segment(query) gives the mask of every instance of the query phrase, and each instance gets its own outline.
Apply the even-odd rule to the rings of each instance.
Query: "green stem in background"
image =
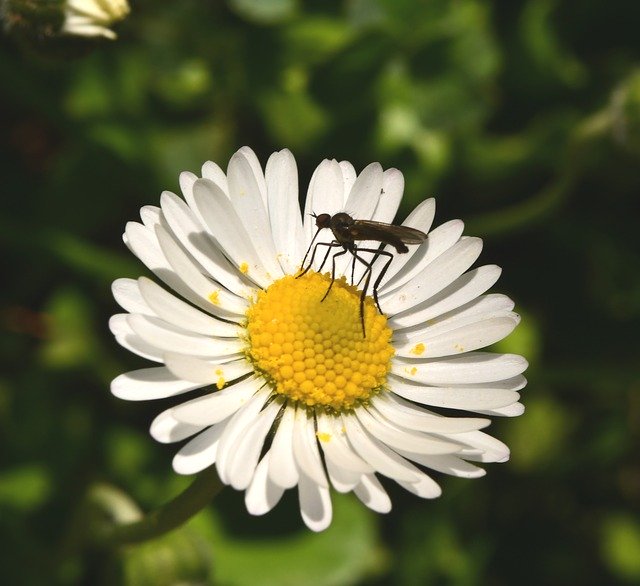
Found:
[[[502,236],[525,228],[541,221],[547,217],[555,210],[562,206],[570,194],[580,174],[582,156],[586,147],[594,141],[605,136],[612,130],[613,122],[612,110],[608,107],[588,117],[576,126],[570,137],[567,149],[566,167],[552,183],[527,200],[508,207],[471,218],[467,223],[470,232],[484,236]]]
[[[210,467],[199,474],[189,487],[163,506],[143,516],[138,507],[127,495],[110,486],[98,485],[89,492],[88,505],[92,512],[90,526],[90,538],[99,545],[109,547],[145,542],[165,534],[179,527],[209,504],[224,486],[217,475],[214,467]]]

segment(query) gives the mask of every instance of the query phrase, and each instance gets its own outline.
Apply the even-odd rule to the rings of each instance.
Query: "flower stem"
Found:
[[[160,536],[182,525],[211,502],[224,486],[217,475],[214,467],[210,467],[199,474],[189,487],[166,504],[139,519],[139,514],[135,514],[125,494],[114,498],[114,491],[94,490],[89,495],[90,504],[109,517],[109,522],[102,521],[94,537],[99,544],[108,547],[144,542]]]

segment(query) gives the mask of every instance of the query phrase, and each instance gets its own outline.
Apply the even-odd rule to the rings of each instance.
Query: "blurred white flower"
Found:
[[[127,16],[130,10],[127,0],[67,0],[65,8],[65,19],[61,30],[63,34],[91,37],[104,37],[110,39],[116,39],[116,34],[109,27]]]
[[[160,207],[142,207],[142,223],[129,222],[124,237],[126,244],[173,293],[146,278],[117,280],[113,285],[114,297],[127,313],[113,316],[109,325],[120,345],[160,365],[119,375],[112,383],[113,395],[128,400],[164,399],[199,390],[196,398],[165,410],[152,422],[151,435],[160,442],[178,442],[191,437],[172,460],[176,472],[194,474],[214,464],[222,481],[245,493],[247,509],[253,514],[265,514],[277,504],[286,489],[298,487],[301,516],[309,528],[320,531],[331,523],[330,486],[340,492],[353,492],[368,508],[387,513],[392,504],[377,475],[388,477],[421,498],[439,497],[441,488],[425,469],[473,479],[486,473],[472,462],[505,462],[509,456],[508,446],[479,430],[491,423],[486,417],[460,417],[460,411],[511,417],[522,413],[518,391],[524,387],[527,362],[522,356],[477,351],[507,336],[520,321],[508,296],[485,293],[501,275],[498,266],[488,265],[469,270],[481,253],[482,240],[463,236],[463,223],[456,219],[433,229],[425,241],[394,257],[378,288],[381,315],[371,297],[365,299],[363,336],[359,284],[364,267],[350,265],[350,255],[335,256],[336,279],[328,296],[329,275],[320,273],[321,253],[303,276],[298,269],[316,231],[313,213],[334,215],[345,210],[358,219],[392,223],[405,188],[401,171],[370,164],[358,176],[350,163],[325,160],[316,169],[309,187],[303,216],[299,207],[297,165],[288,149],[272,154],[264,171],[253,151],[245,146],[232,157],[225,174],[216,163],[206,162],[200,178],[184,172],[179,179],[184,199],[164,191]],[[403,224],[428,234],[436,211],[432,198],[421,203]],[[330,230],[322,230],[315,242],[329,242],[334,238]],[[373,264],[373,284],[385,263],[380,259]]]

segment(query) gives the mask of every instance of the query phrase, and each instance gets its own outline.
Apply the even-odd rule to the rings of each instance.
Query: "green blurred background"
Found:
[[[23,42],[0,37],[0,243],[3,259],[0,328],[3,367],[0,376],[0,580],[6,584],[222,584],[399,585],[640,584],[640,350],[640,248],[638,244],[640,176],[640,3],[630,1],[480,0],[250,0],[158,2],[139,0],[118,30],[118,41]],[[389,485],[395,509],[386,517],[370,513],[354,499],[335,496],[335,521],[325,534],[311,534],[300,521],[293,492],[266,518],[249,517],[241,494],[229,489],[184,528],[146,545],[106,553],[88,545],[82,531],[84,495],[97,481],[118,487],[146,511],[156,508],[190,484],[170,470],[174,447],[156,444],[146,433],[151,419],[170,403],[134,404],[112,398],[108,383],[116,374],[145,364],[116,345],[107,329],[107,318],[118,310],[109,292],[112,279],[146,273],[121,242],[122,227],[146,204],[157,204],[162,189],[178,190],[177,175],[211,158],[225,166],[230,154],[247,143],[265,163],[270,152],[287,146],[296,154],[303,187],[322,158],[348,159],[359,169],[374,160],[401,169],[407,181],[402,216],[426,196],[437,196],[437,224],[457,216],[467,220],[467,233],[485,238],[484,263],[499,263],[505,270],[496,289],[513,297],[524,320],[499,350],[523,353],[531,362],[523,417],[495,422],[489,430],[513,448],[509,464],[489,466],[487,477],[475,481],[439,477],[445,492],[438,501],[423,501]]]

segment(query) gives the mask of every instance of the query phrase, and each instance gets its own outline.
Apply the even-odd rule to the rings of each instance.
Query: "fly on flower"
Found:
[[[348,161],[324,160],[312,175],[303,211],[299,208],[297,163],[288,149],[272,154],[264,168],[253,151],[245,146],[233,155],[225,171],[213,162],[205,162],[200,176],[185,171],[180,177],[182,196],[164,191],[159,206],[143,206],[140,222],[128,222],[123,240],[162,284],[147,278],[116,280],[112,289],[123,310],[109,322],[118,343],[156,365],[121,374],[111,384],[113,395],[130,401],[165,399],[165,408],[151,424],[150,434],[161,443],[182,443],[172,461],[175,472],[192,475],[214,465],[222,482],[244,493],[248,512],[261,516],[275,507],[287,489],[297,489],[301,516],[308,527],[317,532],[329,526],[332,517],[331,490],[354,493],[370,510],[388,513],[392,504],[383,482],[394,482],[421,498],[436,498],[442,492],[429,470],[470,479],[484,475],[483,463],[507,461],[509,447],[482,431],[490,422],[488,416],[516,416],[524,412],[517,392],[526,385],[524,357],[481,350],[510,334],[520,321],[508,296],[488,292],[501,274],[496,264],[472,267],[481,254],[482,240],[463,235],[464,223],[455,219],[432,229],[435,200],[421,202],[400,226],[393,224],[405,188],[402,172],[373,163],[358,173]],[[319,272],[333,252],[331,275]],[[381,245],[364,249],[368,240]]]
[[[312,214],[316,221],[317,230],[302,261],[300,277],[306,274],[312,267],[318,247],[326,247],[326,252],[317,272],[322,270],[332,250],[342,248],[332,256],[331,281],[321,301],[325,300],[334,285],[336,273],[336,259],[350,251],[352,255],[352,283],[356,260],[364,265],[365,271],[358,284],[364,280],[364,284],[360,296],[360,315],[363,337],[366,336],[364,317],[364,305],[372,274],[374,262],[381,256],[385,256],[387,261],[375,280],[372,291],[373,297],[378,310],[382,314],[378,298],[378,288],[394,258],[392,253],[383,249],[383,245],[392,245],[401,255],[408,252],[407,244],[420,244],[428,238],[425,233],[415,228],[368,220],[353,219],[348,213],[341,212],[333,215],[326,213]],[[320,231],[329,228],[336,240],[314,244]],[[376,249],[358,246],[357,241],[378,241],[382,245]],[[362,256],[361,252],[372,253],[374,257],[369,261]],[[305,269],[305,263],[313,246],[313,251]]]

